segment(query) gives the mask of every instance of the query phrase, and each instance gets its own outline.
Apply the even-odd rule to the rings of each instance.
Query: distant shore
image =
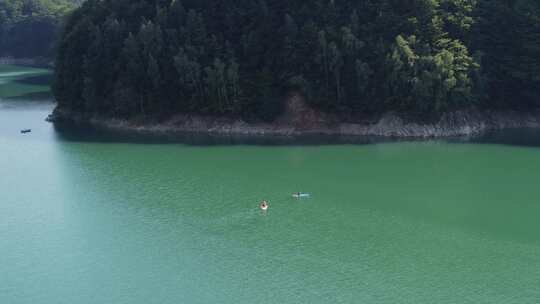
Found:
[[[342,123],[329,120],[323,120],[307,124],[287,119],[279,119],[273,123],[250,123],[237,119],[192,115],[177,115],[167,120],[158,122],[147,120],[127,120],[95,116],[87,116],[60,109],[56,109],[47,119],[52,122],[67,122],[116,131],[124,131],[161,134],[166,133],[198,133],[216,135],[269,136],[291,136],[314,135],[341,136],[370,136],[404,138],[432,138],[476,135],[487,131],[517,128],[540,128],[540,112],[531,112],[527,113],[513,112],[477,111],[458,111],[446,114],[436,123],[424,124],[405,121],[398,116],[391,113],[382,116],[374,123]]]
[[[52,68],[54,64],[53,65],[53,60],[49,58],[39,57],[41,58],[22,58],[4,57],[0,57],[0,65],[12,65],[32,67],[45,68]]]

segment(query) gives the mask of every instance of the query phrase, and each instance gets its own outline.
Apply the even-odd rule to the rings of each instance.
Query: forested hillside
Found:
[[[540,105],[540,3],[535,0],[225,0],[89,0],[71,16],[61,41],[57,59],[55,92],[60,108],[86,113],[96,113],[119,117],[146,116],[150,115],[165,116],[180,112],[232,116],[270,121],[280,114],[285,95],[293,90],[302,93],[308,102],[316,108],[346,116],[352,113],[369,115],[393,111],[421,118],[433,118],[446,111],[472,107],[531,109]]]
[[[74,6],[83,0],[0,0],[0,56],[7,56],[19,58],[50,57],[54,57],[54,45],[59,34],[61,21],[64,15],[76,7]]]

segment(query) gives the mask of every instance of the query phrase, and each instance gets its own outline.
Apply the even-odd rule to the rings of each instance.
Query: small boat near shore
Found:
[[[24,129],[20,131],[22,135],[23,134],[31,133],[33,131],[30,129]]]
[[[267,211],[269,207],[268,202],[266,201],[262,201],[260,205],[261,206],[259,206],[262,211]]]

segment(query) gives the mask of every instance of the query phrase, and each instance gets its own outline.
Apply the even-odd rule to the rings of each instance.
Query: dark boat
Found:
[[[23,129],[25,130],[21,130],[22,135],[23,134],[29,133],[33,130],[29,129]]]

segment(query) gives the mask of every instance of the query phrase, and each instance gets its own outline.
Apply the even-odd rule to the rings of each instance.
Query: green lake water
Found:
[[[54,107],[47,87],[38,81],[48,79],[47,71],[0,66],[0,304],[55,303],[348,303],[540,303],[540,153],[534,133],[529,140],[503,142],[498,136],[475,143],[463,140],[380,143],[365,145],[197,145],[169,142],[119,142],[64,135],[44,120]],[[311,192],[311,199],[295,200],[289,195],[296,191]],[[270,201],[269,212],[261,212],[257,205],[262,198]],[[30,135],[19,134],[25,128],[32,128]]]

